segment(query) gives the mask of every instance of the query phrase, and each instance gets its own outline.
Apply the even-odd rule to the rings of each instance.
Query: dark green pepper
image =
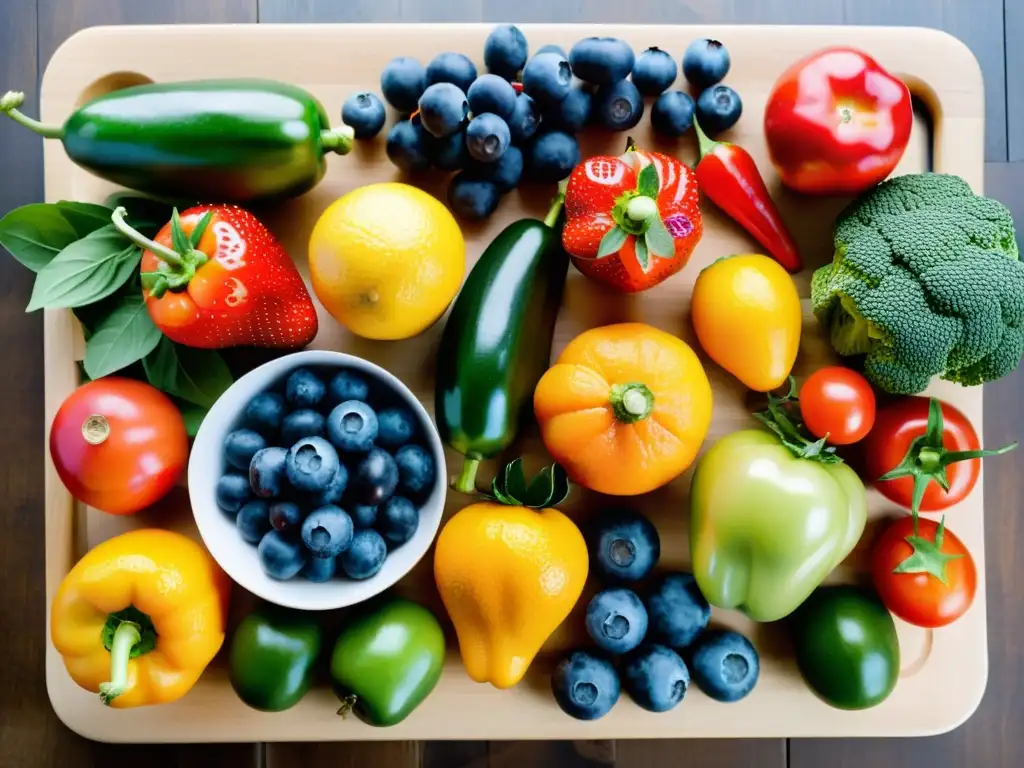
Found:
[[[232,686],[241,700],[255,709],[274,712],[285,710],[295,705],[305,695],[311,684],[315,666],[322,647],[322,637],[320,627],[314,619],[305,615],[267,606],[256,610],[243,619],[233,634],[229,654],[229,675]]]
[[[326,173],[325,152],[348,153],[352,144],[353,130],[345,125],[332,130],[324,108],[310,93],[294,85],[260,79],[237,79],[145,84],[114,91],[88,102],[69,117],[63,126],[47,126],[24,115],[17,109],[23,102],[24,94],[10,91],[0,99],[0,111],[46,138],[60,138],[71,161],[100,177],[129,188],[153,194],[222,203],[240,203],[297,196],[313,188]]]
[[[544,220],[524,219],[509,224],[490,244],[469,273],[446,322],[437,357],[435,397],[436,422],[443,441],[467,458],[453,488],[468,494],[475,488],[475,476],[480,460],[496,456],[511,444],[522,421],[532,413],[532,395],[539,379],[548,368],[554,328],[568,270],[568,258],[561,246],[559,230],[555,226],[565,200],[561,190]]]

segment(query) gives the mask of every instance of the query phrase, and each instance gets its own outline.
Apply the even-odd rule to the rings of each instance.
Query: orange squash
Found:
[[[587,330],[569,343],[556,362],[544,375],[535,390],[534,407],[546,448],[576,484],[610,495],[637,495],[656,489],[680,475],[694,460],[707,433],[711,420],[712,398],[710,383],[696,354],[686,343],[668,333],[642,323],[623,323]]]

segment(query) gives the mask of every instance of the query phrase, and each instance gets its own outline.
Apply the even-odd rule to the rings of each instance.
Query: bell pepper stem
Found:
[[[122,621],[115,631],[110,653],[111,671],[111,680],[100,684],[99,688],[100,698],[105,705],[110,705],[113,700],[125,692],[128,681],[128,663],[133,647],[142,641],[141,627],[133,621]]]
[[[111,218],[116,229],[122,234],[138,246],[155,254],[171,265],[184,268],[184,260],[181,255],[170,248],[147,238],[128,224],[125,220],[127,212],[124,206],[120,206],[113,211]]]
[[[341,716],[343,719],[347,717],[349,713],[353,710],[357,702],[357,697],[353,694],[349,694],[342,697],[339,709],[338,709],[336,714]]]
[[[553,199],[548,212],[543,221],[546,226],[550,228],[554,227],[562,211],[564,205],[567,181],[559,182],[558,191]]]
[[[0,111],[8,115],[11,119],[41,136],[48,139],[54,138],[62,139],[64,135],[64,127],[44,124],[23,114],[18,109],[24,102],[24,92],[9,91],[0,98]]]
[[[331,129],[327,129],[321,130],[320,138],[321,142],[321,146],[325,152],[332,151],[342,155],[349,153],[352,149],[354,137],[354,128],[343,124]]]
[[[701,159],[710,154],[712,154],[719,143],[709,138],[702,129],[695,117],[693,121],[693,125],[698,139],[699,153]]]
[[[454,490],[467,494],[472,494],[476,492],[475,480],[481,459],[466,457],[461,472],[454,481],[452,486]]]
[[[619,421],[625,423],[633,423],[647,417],[653,408],[654,402],[654,395],[647,386],[641,383],[616,384],[612,388],[610,399],[613,411]]]

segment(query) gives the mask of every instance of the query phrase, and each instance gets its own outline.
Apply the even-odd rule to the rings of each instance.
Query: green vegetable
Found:
[[[293,85],[268,80],[236,79],[146,84],[118,90],[91,100],[71,115],[63,126],[46,126],[24,115],[16,109],[24,102],[23,93],[9,92],[0,99],[0,111],[44,137],[60,139],[71,161],[103,178],[131,189],[158,194],[240,203],[297,196],[316,186],[325,173],[324,155],[328,150],[346,154],[352,146],[353,131],[345,125],[332,130],[324,107],[308,92]]]
[[[146,357],[154,350],[164,337],[151,319],[141,292],[122,296],[117,307],[97,325],[86,346],[84,365],[86,374],[94,380],[118,371],[135,362]]]
[[[532,395],[537,383],[549,365],[552,337],[568,269],[568,258],[561,246],[559,232],[555,227],[564,201],[564,191],[559,191],[545,220],[525,219],[514,222],[499,233],[470,272],[446,322],[437,356],[435,399],[436,420],[442,440],[467,458],[454,487],[463,493],[474,492],[475,476],[480,460],[496,456],[511,444],[522,422],[532,414]]]
[[[235,631],[231,641],[229,655],[229,676],[232,687],[243,702],[256,709],[273,712],[283,711],[297,704],[310,687],[315,667],[322,645],[321,631],[316,621],[309,616],[268,606],[258,609],[244,618]]]
[[[861,195],[839,215],[834,229],[834,262],[814,272],[811,289],[814,314],[830,334],[832,345],[841,356],[865,355],[864,373],[877,386],[896,395],[923,392],[934,375],[965,385],[978,385],[1015,371],[1024,353],[1024,265],[1019,260],[1014,225],[1009,211],[1000,202],[973,194],[968,184],[957,176],[927,173],[896,177]]]
[[[440,624],[429,610],[408,600],[393,598],[371,608],[341,631],[334,647],[331,662],[331,674],[342,700],[341,715],[353,710],[359,718],[374,726],[389,726],[401,722],[431,693],[441,676],[445,654],[445,642]]]
[[[809,686],[826,702],[840,709],[863,709],[875,706],[885,700],[895,687],[900,667],[900,656],[897,634],[892,617],[879,598],[872,592],[851,586],[830,586],[817,589],[792,617],[792,631],[798,667]]]

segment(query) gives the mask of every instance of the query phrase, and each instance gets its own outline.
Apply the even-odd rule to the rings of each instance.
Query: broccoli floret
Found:
[[[915,394],[924,390],[934,375],[965,385],[976,385],[1002,377],[1016,369],[1024,355],[1024,264],[1020,261],[1013,220],[1007,208],[995,200],[975,195],[963,178],[944,174],[928,173],[895,177],[862,194],[838,216],[834,230],[834,257],[832,263],[817,270],[811,280],[813,312],[829,333],[832,346],[841,356],[865,355],[865,374],[877,386],[894,394]]]

